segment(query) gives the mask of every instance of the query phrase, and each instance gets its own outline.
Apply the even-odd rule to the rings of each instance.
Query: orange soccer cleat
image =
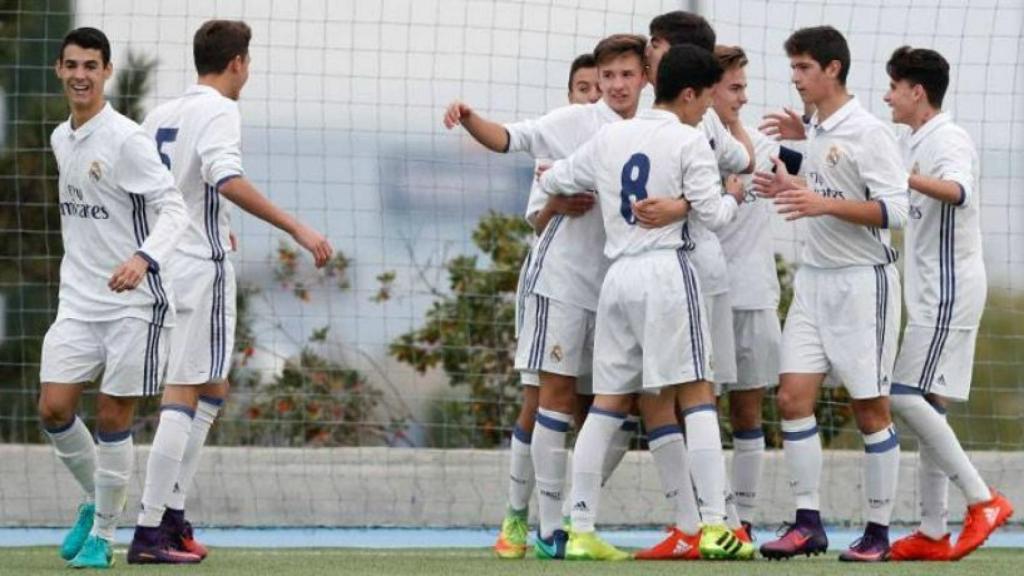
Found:
[[[752,532],[752,526],[748,523],[744,522],[741,526],[733,530],[735,537],[742,542],[749,543],[753,543]]]
[[[981,502],[969,506],[964,521],[963,528],[951,555],[951,560],[959,560],[965,557],[983,544],[988,537],[1012,515],[1013,507],[1007,499],[995,490],[991,489],[992,497],[989,501]]]
[[[949,561],[953,550],[950,540],[950,534],[945,534],[942,538],[934,539],[919,531],[915,532],[894,542],[891,547],[889,559],[895,561]]]
[[[671,526],[666,529],[669,534],[662,541],[653,547],[636,552],[634,558],[638,560],[700,560],[700,552],[699,548],[701,532],[691,535],[685,533],[675,526]]]

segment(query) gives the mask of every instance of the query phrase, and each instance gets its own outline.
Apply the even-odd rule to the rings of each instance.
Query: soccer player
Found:
[[[892,109],[892,121],[910,128],[901,141],[906,166],[910,167],[910,214],[905,239],[907,258],[905,269],[907,323],[897,359],[892,388],[892,409],[920,439],[919,489],[922,521],[916,532],[892,544],[893,560],[959,560],[981,545],[1014,511],[1008,499],[988,487],[968,458],[945,418],[947,401],[966,401],[969,395],[976,337],[986,298],[987,287],[979,218],[980,211],[978,157],[972,138],[941,109],[949,79],[949,65],[943,56],[934,50],[903,46],[894,52],[887,65],[891,86],[884,99]],[[951,547],[947,524],[947,493],[950,478],[961,489],[968,504],[964,527],[955,545]]]
[[[539,372],[540,387],[539,406],[531,447],[538,491],[539,527],[534,552],[542,559],[564,559],[568,535],[562,526],[562,498],[566,468],[565,439],[573,414],[579,377],[590,371],[585,355],[591,346],[598,293],[609,262],[594,248],[605,243],[599,210],[589,210],[577,217],[556,216],[550,219],[536,245],[524,288],[527,295],[523,317],[522,333],[516,355],[516,369]],[[643,58],[645,37],[618,33],[602,40],[594,49],[602,98],[597,104],[560,108],[538,119],[502,125],[485,118],[464,103],[456,101],[447,108],[444,121],[447,128],[461,124],[476,140],[494,152],[526,151],[536,159],[564,159],[591,138],[604,125],[634,116],[645,81]]]
[[[824,553],[828,541],[820,518],[819,487],[823,454],[814,413],[817,395],[827,373],[842,381],[850,394],[853,412],[865,445],[864,469],[867,525],[863,536],[839,557],[845,561],[882,561],[889,553],[888,526],[894,502],[899,462],[899,444],[890,416],[888,399],[900,317],[899,282],[894,264],[898,255],[889,242],[889,229],[902,227],[907,217],[907,173],[901,164],[898,145],[890,129],[868,112],[845,88],[851,58],[845,38],[831,26],[798,29],[785,42],[794,84],[802,99],[816,108],[803,165],[807,178],[805,187],[789,176],[781,160],[775,159],[775,174],[757,173],[754,183],[760,193],[774,198],[780,213],[790,220],[806,218],[807,239],[794,283],[794,297],[784,326],[778,398],[785,456],[796,505],[796,520],[779,539],[762,545],[761,553],[768,558],[787,558],[800,554]]]
[[[186,208],[171,176],[163,169],[153,142],[137,124],[114,110],[104,98],[104,87],[112,72],[109,40],[96,28],[78,28],[65,35],[55,67],[72,114],[51,133],[51,144],[59,169],[58,187],[64,255],[61,262],[58,312],[44,339],[41,353],[39,415],[56,453],[86,494],[86,502],[79,507],[77,521],[62,543],[60,555],[76,568],[106,568],[113,564],[111,542],[125,503],[134,455],[131,427],[137,398],[157,393],[167,360],[168,330],[175,320],[172,289],[166,278],[172,253],[187,224]],[[97,444],[76,412],[84,386],[102,375],[97,405]]]
[[[316,266],[321,267],[331,258],[332,248],[325,237],[272,204],[244,175],[241,156],[241,129],[237,101],[249,75],[251,29],[242,21],[211,20],[204,23],[194,35],[193,52],[199,80],[179,98],[158,106],[147,116],[143,127],[155,140],[160,157],[184,195],[191,221],[175,256],[172,281],[176,289],[179,322],[172,334],[171,350],[159,422],[147,465],[141,510],[128,556],[128,563],[176,563],[186,559],[177,549],[199,558],[205,557],[206,549],[194,539],[184,513],[186,494],[197,468],[201,449],[228,392],[227,377],[233,345],[235,321],[235,275],[227,254],[230,249],[228,209],[220,197],[291,235],[294,240],[313,255]]]
[[[724,465],[710,373],[708,344],[704,335],[707,328],[698,283],[687,254],[693,247],[683,222],[677,220],[659,228],[638,227],[632,206],[645,198],[685,198],[691,206],[688,218],[700,219],[713,230],[733,217],[740,195],[722,198],[716,161],[704,135],[695,128],[711,103],[711,87],[721,78],[721,69],[710,52],[693,45],[673,46],[659,62],[655,109],[640,112],[635,119],[609,125],[569,158],[555,163],[540,179],[546,193],[572,193],[584,189],[597,189],[606,234],[605,255],[613,261],[602,286],[598,307],[594,359],[594,402],[577,440],[572,488],[572,529],[565,557],[575,559],[621,560],[630,556],[603,541],[594,531],[605,454],[612,437],[621,427],[634,394],[643,392],[638,403],[647,428],[651,450],[656,456],[670,446],[675,453],[676,473],[661,475],[663,482],[675,482],[676,490],[665,492],[677,498],[690,482],[683,439],[676,413],[677,396],[682,395],[695,483],[706,523],[700,541],[700,554],[709,558],[751,558],[753,546],[739,541],[724,525]]]
[[[527,546],[529,501],[535,485],[535,477],[531,453],[531,442],[539,399],[539,380],[536,372],[523,370],[521,374],[523,400],[510,442],[509,491],[505,517],[494,549],[498,558],[517,559],[525,556]],[[549,197],[531,190],[530,203],[525,217],[539,236],[549,221],[557,215],[573,217],[581,215],[594,205],[592,194],[580,194],[574,197]],[[567,95],[570,104],[592,104],[600,100],[601,93],[598,83],[597,67],[592,53],[586,53],[577,57],[571,64]],[[527,296],[524,287],[532,257],[532,246],[520,271],[516,297],[516,337],[520,337],[520,329]]]

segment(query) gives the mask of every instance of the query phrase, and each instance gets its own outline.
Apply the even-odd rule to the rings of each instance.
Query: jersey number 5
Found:
[[[630,157],[623,167],[621,174],[621,198],[620,213],[629,225],[636,225],[636,220],[633,210],[633,204],[648,197],[646,187],[650,170],[650,162],[649,157],[641,153],[636,153]]]
[[[159,155],[162,162],[169,170],[171,167],[171,161],[169,155],[164,152],[164,144],[175,142],[178,132],[178,128],[159,128],[156,133],[155,139]]]

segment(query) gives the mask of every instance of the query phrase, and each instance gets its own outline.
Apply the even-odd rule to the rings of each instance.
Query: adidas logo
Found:
[[[990,525],[994,525],[998,517],[998,509],[993,507],[986,507],[983,511],[986,521]]]
[[[589,508],[585,501],[579,501],[573,506],[573,510],[578,511],[584,512],[588,512]]]
[[[676,541],[675,546],[673,550],[673,555],[684,555],[689,552],[692,548],[685,540],[681,539]]]

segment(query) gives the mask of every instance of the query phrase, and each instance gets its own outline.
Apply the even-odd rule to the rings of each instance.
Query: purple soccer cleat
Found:
[[[127,556],[127,563],[132,564],[197,564],[202,560],[199,556],[176,549],[172,544],[166,532],[159,527],[147,527],[137,526]]]
[[[889,560],[890,548],[888,534],[888,527],[872,523],[869,523],[863,536],[854,542],[851,547],[840,555],[839,560],[846,562],[881,562]]]
[[[820,522],[802,522],[798,513],[798,523],[784,525],[785,530],[780,538],[763,544],[760,548],[760,552],[763,557],[770,559],[787,559],[799,555],[811,556],[825,553],[828,547],[828,540],[825,532]]]

